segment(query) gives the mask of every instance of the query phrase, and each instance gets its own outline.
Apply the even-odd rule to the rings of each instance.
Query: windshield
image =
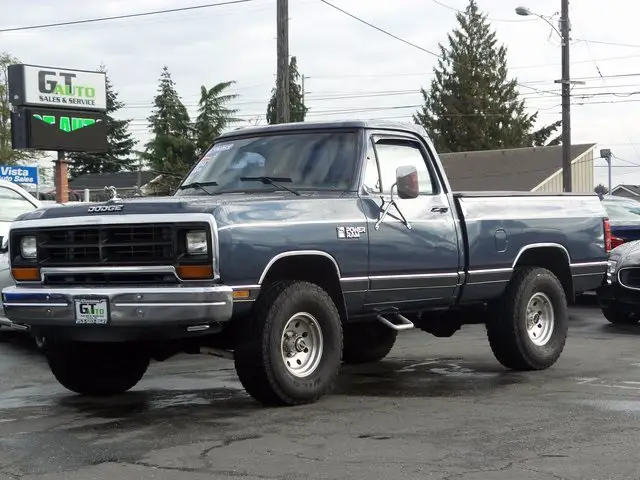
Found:
[[[5,222],[11,222],[21,214],[35,210],[37,207],[21,195],[13,190],[6,187],[0,187],[0,221]]]
[[[283,186],[299,191],[310,190],[348,190],[351,185],[356,164],[357,133],[350,131],[331,132],[295,133],[266,135],[223,141],[216,144],[205,154],[183,182],[176,195],[203,195],[202,188],[186,188],[189,184],[200,183],[211,193],[267,191],[284,190]],[[261,177],[270,177],[278,181],[281,185],[256,180]]]
[[[603,201],[607,213],[611,222],[615,223],[626,222],[636,222],[640,223],[640,205],[633,205],[630,203],[616,203]]]

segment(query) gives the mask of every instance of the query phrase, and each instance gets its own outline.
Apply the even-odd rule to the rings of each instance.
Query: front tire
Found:
[[[339,372],[342,356],[343,338],[341,318],[332,298],[318,285],[301,281],[286,281],[274,284],[259,298],[245,332],[234,353],[236,372],[245,390],[255,399],[264,405],[278,406],[308,404],[318,400],[332,389]]]
[[[115,344],[72,343],[47,343],[46,354],[48,363],[53,374],[60,384],[70,391],[87,396],[109,396],[123,393],[134,387],[143,377],[150,363],[150,357],[132,347]]]
[[[535,267],[524,267],[516,270],[501,300],[493,309],[486,325],[489,343],[496,358],[502,365],[510,369],[523,371],[547,369],[556,363],[564,348],[568,331],[568,313],[566,297],[562,285],[554,274],[547,269]]]
[[[636,325],[640,320],[638,315],[631,313],[623,312],[613,307],[601,307],[601,311],[604,317],[611,323],[617,325]]]

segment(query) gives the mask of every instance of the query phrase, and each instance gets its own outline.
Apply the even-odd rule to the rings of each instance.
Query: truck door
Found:
[[[418,137],[402,133],[373,132],[368,140],[368,159],[365,174],[365,193],[360,197],[367,221],[370,245],[369,266],[369,290],[365,298],[367,308],[397,307],[401,309],[416,309],[432,306],[444,306],[452,303],[458,282],[460,257],[458,236],[451,205],[440,183],[428,149]],[[396,168],[407,165],[416,166],[420,188],[419,197],[412,199],[399,199],[394,187],[393,199],[397,208],[392,205],[384,219],[380,222],[383,210],[392,199],[391,190],[396,180]]]

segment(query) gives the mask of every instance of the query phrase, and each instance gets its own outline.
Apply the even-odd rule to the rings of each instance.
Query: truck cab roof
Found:
[[[225,133],[218,137],[219,140],[240,136],[246,136],[268,134],[278,132],[305,131],[323,129],[376,129],[393,130],[416,134],[427,138],[427,134],[423,127],[413,123],[407,122],[398,122],[379,120],[345,120],[341,121],[327,121],[295,122],[260,126],[242,127]]]

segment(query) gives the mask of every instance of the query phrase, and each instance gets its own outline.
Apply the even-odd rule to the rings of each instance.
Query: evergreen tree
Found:
[[[148,118],[153,137],[151,141],[147,143],[145,157],[152,171],[163,176],[161,188],[167,191],[172,190],[195,162],[196,158],[196,147],[193,137],[193,131],[188,113],[177,92],[169,71],[165,65],[160,78],[158,92],[154,100],[154,111]]]
[[[560,121],[534,132],[537,113],[531,115],[526,113],[524,100],[520,100],[516,79],[509,79],[506,58],[507,48],[498,44],[495,32],[491,30],[487,17],[479,11],[476,0],[470,0],[466,10],[456,15],[458,25],[448,36],[448,46],[439,45],[441,55],[434,70],[435,76],[428,91],[421,89],[425,105],[414,115],[414,121],[424,127],[431,136],[438,151],[449,152],[521,147],[544,144],[559,127]]]
[[[137,142],[129,131],[130,120],[116,120],[112,115],[126,105],[118,99],[118,93],[114,88],[108,76],[106,80],[106,111],[107,151],[103,153],[90,153],[78,152],[69,154],[70,164],[70,175],[74,178],[85,174],[104,173],[115,173],[123,171],[131,171],[135,166],[136,161],[133,157],[133,149]],[[105,65],[101,65],[99,70],[106,73]]]
[[[296,56],[292,56],[290,61],[289,70],[289,98],[290,122],[303,122],[309,109],[305,106],[304,101],[303,88],[300,81],[300,75],[298,71]],[[277,90],[275,87],[272,91],[272,96],[268,104],[266,115],[268,124],[275,124],[277,120],[277,111],[276,94]]]
[[[201,96],[198,108],[198,116],[195,123],[196,144],[197,154],[199,156],[205,152],[211,145],[214,139],[219,136],[223,132],[225,128],[239,120],[234,117],[238,110],[227,108],[227,103],[236,99],[239,95],[223,93],[235,82],[230,81],[218,83],[208,90],[205,86],[201,86]]]
[[[12,148],[11,133],[11,107],[9,99],[8,84],[8,68],[10,65],[20,63],[18,59],[8,53],[0,53],[0,165],[13,165],[17,164],[28,165],[36,164],[39,159],[43,157],[43,152],[32,150],[15,150]]]

